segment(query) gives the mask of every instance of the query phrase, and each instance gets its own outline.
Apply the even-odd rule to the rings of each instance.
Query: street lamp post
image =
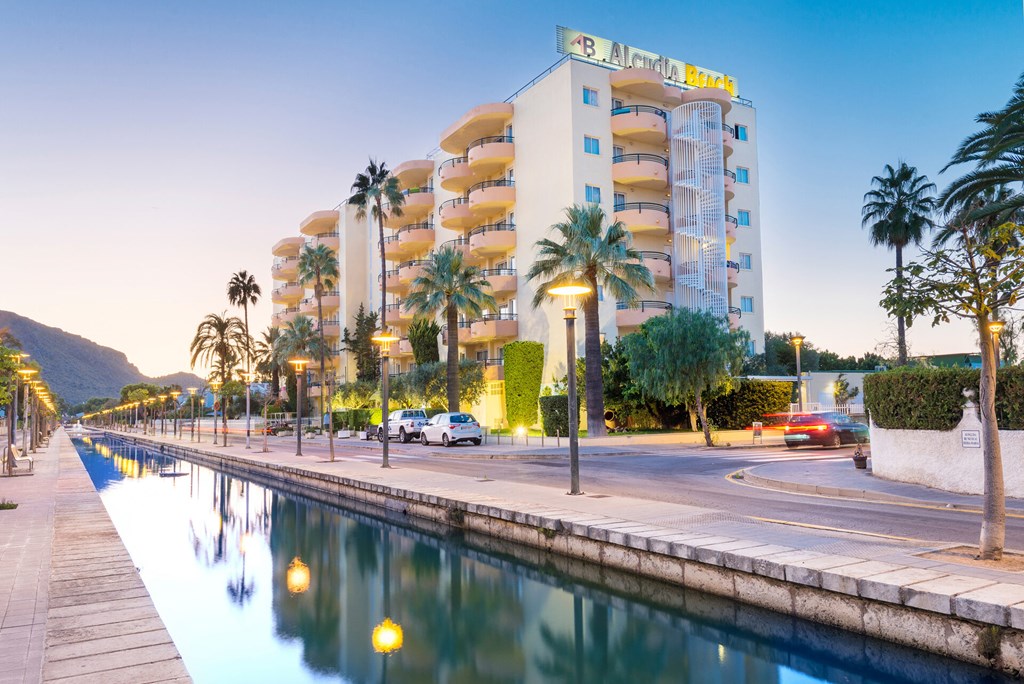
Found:
[[[250,387],[256,375],[248,371],[241,374],[245,383],[246,391],[246,449],[250,449],[250,433],[251,418],[250,409]]]
[[[197,387],[189,387],[187,390],[190,396],[190,442],[195,442],[195,398],[197,391]]]
[[[214,380],[209,383],[211,388],[213,391],[213,397],[214,401],[213,406],[213,445],[217,447],[217,418],[218,396],[219,390],[223,383],[220,381]],[[221,410],[224,410],[224,406],[221,406]],[[225,446],[226,444],[226,434],[225,436]]]
[[[178,428],[179,424],[178,420],[179,406],[177,400],[181,393],[178,389],[170,392],[170,396],[172,397],[172,402],[174,406],[173,428],[174,432],[174,436],[176,439],[180,439]]]
[[[798,410],[802,413],[804,409],[803,401],[801,363],[801,348],[805,338],[799,335],[795,335],[790,338],[790,342],[794,345],[795,349],[796,361],[797,388],[798,400]]]
[[[575,324],[576,298],[590,294],[592,290],[588,285],[568,283],[548,288],[549,295],[562,297],[564,302],[563,308],[566,325],[568,400],[570,471],[571,487],[568,495],[580,495],[579,470],[578,418],[577,407]]]
[[[289,359],[289,363],[294,366],[297,381],[296,392],[296,456],[302,456],[301,448],[302,420],[302,407],[305,369],[309,362],[308,359],[298,357]]]
[[[998,370],[999,366],[999,337],[1005,326],[1004,321],[992,321],[988,325],[989,330],[993,336],[993,342],[995,365],[995,369]]]
[[[382,468],[389,468],[389,353],[391,344],[400,339],[388,329],[384,328],[371,338],[373,342],[381,346],[382,392]]]
[[[160,435],[163,436],[165,435],[165,423],[166,401],[168,395],[164,394],[159,394],[158,398],[160,402]]]

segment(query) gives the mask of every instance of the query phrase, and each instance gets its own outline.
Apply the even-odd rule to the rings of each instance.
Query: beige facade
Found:
[[[611,220],[623,220],[656,279],[655,290],[641,294],[641,303],[620,303],[601,292],[601,330],[610,341],[674,305],[683,270],[674,262],[670,152],[671,110],[690,102],[717,102],[723,114],[721,152],[726,170],[718,176],[725,202],[725,237],[721,252],[729,263],[719,265],[731,325],[749,330],[755,352],[763,351],[762,285],[755,112],[748,102],[734,98],[723,88],[684,89],[667,83],[660,72],[643,68],[614,69],[567,55],[555,67],[506,102],[482,104],[468,111],[439,136],[439,148],[427,158],[406,160],[393,168],[406,196],[402,217],[389,218],[385,231],[388,288],[387,319],[403,340],[392,347],[392,373],[408,372],[414,360],[405,334],[412,319],[401,303],[429,252],[450,243],[484,270],[499,306],[477,320],[460,322],[458,334],[463,356],[485,363],[489,389],[482,405],[474,408],[483,424],[494,427],[503,419],[502,345],[514,340],[536,340],[545,344],[545,384],[565,374],[565,330],[559,303],[531,308],[534,286],[525,280],[538,240],[548,236],[550,226],[563,218],[564,207],[597,200]],[[344,275],[332,314],[331,334],[349,325],[360,303],[376,309],[380,303],[376,228],[342,204],[340,211],[314,213],[299,226],[303,238],[285,238],[274,246],[275,325],[302,311],[311,291],[294,286],[288,263],[303,240],[336,242]],[[354,364],[339,352],[336,374],[339,381],[354,379]]]

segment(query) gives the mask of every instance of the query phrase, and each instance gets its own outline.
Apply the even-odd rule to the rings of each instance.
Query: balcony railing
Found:
[[[729,307],[728,312],[731,315],[735,315],[739,317],[742,317],[742,310],[738,307]]]
[[[434,228],[433,222],[424,222],[409,224],[403,226],[397,230],[396,235],[397,235],[414,230],[433,230]]]
[[[669,206],[654,202],[628,202],[615,204],[613,208],[614,212],[627,211],[658,211],[669,215]]]
[[[337,231],[328,232],[320,233],[315,236],[318,239],[322,239],[326,238],[339,237],[340,233]]]
[[[403,262],[399,264],[399,269],[414,266],[420,266],[425,265],[431,263],[431,260],[417,259]]]
[[[412,194],[431,193],[435,192],[433,186],[422,186],[420,187],[410,188],[403,190],[401,194],[406,197]]]
[[[664,253],[655,251],[641,250],[639,253],[643,260],[660,260],[671,263],[671,255]]]
[[[439,165],[438,170],[439,171],[444,168],[451,166],[455,166],[459,164],[463,164],[468,162],[468,158],[465,156],[460,157],[455,157],[448,160]]]
[[[659,155],[647,153],[632,153],[628,154],[616,155],[612,157],[612,163],[633,162],[637,163],[644,162],[653,162],[662,164],[667,168],[669,164],[668,159]]]
[[[733,216],[729,215],[725,215],[725,222],[727,223],[731,223],[735,225],[738,223],[737,218]]]
[[[438,212],[443,212],[447,208],[456,206],[468,203],[468,197],[456,197],[456,198],[443,202],[438,208]]]
[[[514,139],[513,136],[498,135],[500,136],[489,136],[478,139],[469,144],[466,149],[467,153],[472,148],[486,144],[495,143],[513,143]]]
[[[460,237],[444,242],[441,246],[442,248],[449,247],[454,249],[460,246],[468,246],[470,241],[468,237]]]
[[[726,261],[726,267],[733,270],[738,272],[740,270],[740,266],[738,262],[733,261],[729,260],[731,261]]]
[[[499,179],[495,180],[490,180],[481,182],[474,185],[469,188],[468,193],[471,193],[477,190],[495,187],[514,187],[514,181],[510,179]]]
[[[491,268],[481,270],[480,275],[484,277],[499,276],[516,276],[516,269],[510,268]]]
[[[629,105],[611,109],[611,116],[623,115],[627,114],[650,113],[655,114],[666,120],[667,118],[667,114],[664,110],[648,105]]]
[[[735,133],[735,129],[730,125],[726,124],[722,124],[722,129],[727,132],[734,137]]]
[[[728,169],[724,169],[724,175],[734,180],[736,179],[736,175],[735,172]]]
[[[642,300],[634,303],[620,302],[616,304],[616,310],[637,310],[641,311],[656,310],[670,310],[674,307],[671,303],[653,300]]]
[[[276,257],[273,263],[273,267],[277,268],[284,264],[291,262],[297,262],[299,258],[298,256],[291,256],[287,257]]]
[[[488,224],[480,226],[471,230],[468,234],[470,236],[481,234],[494,231],[515,231],[515,225],[511,223],[496,223],[494,224]]]
[[[499,312],[497,313],[492,313],[484,314],[471,322],[494,321],[517,321],[517,314],[509,312]]]
[[[398,276],[399,272],[398,268],[387,270],[384,273],[385,276],[390,277],[394,276]],[[378,275],[377,280],[380,281],[382,277],[381,275]]]
[[[386,245],[393,242],[397,242],[399,238],[397,234],[385,236],[382,242]]]
[[[489,358],[481,360],[482,359],[476,359],[477,362],[486,367],[497,366],[503,366],[503,358]]]

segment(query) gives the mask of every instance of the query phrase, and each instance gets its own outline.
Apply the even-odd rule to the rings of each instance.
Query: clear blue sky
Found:
[[[885,163],[906,159],[934,179],[960,139],[974,129],[974,115],[1003,105],[1024,64],[1021,0],[945,2],[596,2],[522,3],[160,2],[0,2],[0,254],[3,260],[0,306],[124,350],[146,373],[167,373],[187,367],[187,344],[202,315],[226,308],[223,292],[231,272],[244,268],[255,273],[269,294],[270,246],[311,211],[339,204],[369,154],[396,164],[435,148],[439,132],[474,104],[503,99],[555,62],[554,26],[559,23],[735,75],[758,111],[766,318],[770,330],[799,330],[817,344],[842,353],[863,353],[885,336],[885,318],[876,303],[893,254],[870,247],[858,221],[862,195]],[[923,320],[911,329],[914,353],[962,351],[976,346],[969,329],[952,325],[931,331]],[[269,323],[270,297],[252,315],[254,328]]]

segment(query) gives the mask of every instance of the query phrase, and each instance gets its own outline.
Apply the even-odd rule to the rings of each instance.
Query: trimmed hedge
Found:
[[[540,395],[543,372],[544,354],[544,347],[542,343],[529,341],[516,341],[503,346],[505,388],[506,419],[510,428],[522,426],[528,427],[536,424],[538,420],[538,400]]]
[[[371,421],[371,417],[374,409],[347,409],[332,413],[333,419],[333,424],[335,431],[347,426],[348,429],[359,431],[365,428]]]
[[[960,368],[903,368],[871,375],[864,377],[865,406],[876,426],[889,429],[952,430],[958,425],[962,417],[962,408],[966,400],[963,394],[964,389],[973,390],[976,400],[980,379],[980,370]],[[997,422],[1001,429],[1024,430],[1024,367],[1006,367],[997,372],[996,405]]]
[[[548,436],[553,436],[557,434],[561,436],[568,436],[569,430],[568,395],[554,395],[552,396],[539,397],[539,402],[544,434]],[[579,425],[579,398],[576,406],[577,418],[577,425]]]
[[[750,427],[754,421],[763,421],[766,414],[788,412],[793,383],[784,381],[743,380],[734,390],[714,398],[707,406],[708,418],[717,428],[735,430]]]

